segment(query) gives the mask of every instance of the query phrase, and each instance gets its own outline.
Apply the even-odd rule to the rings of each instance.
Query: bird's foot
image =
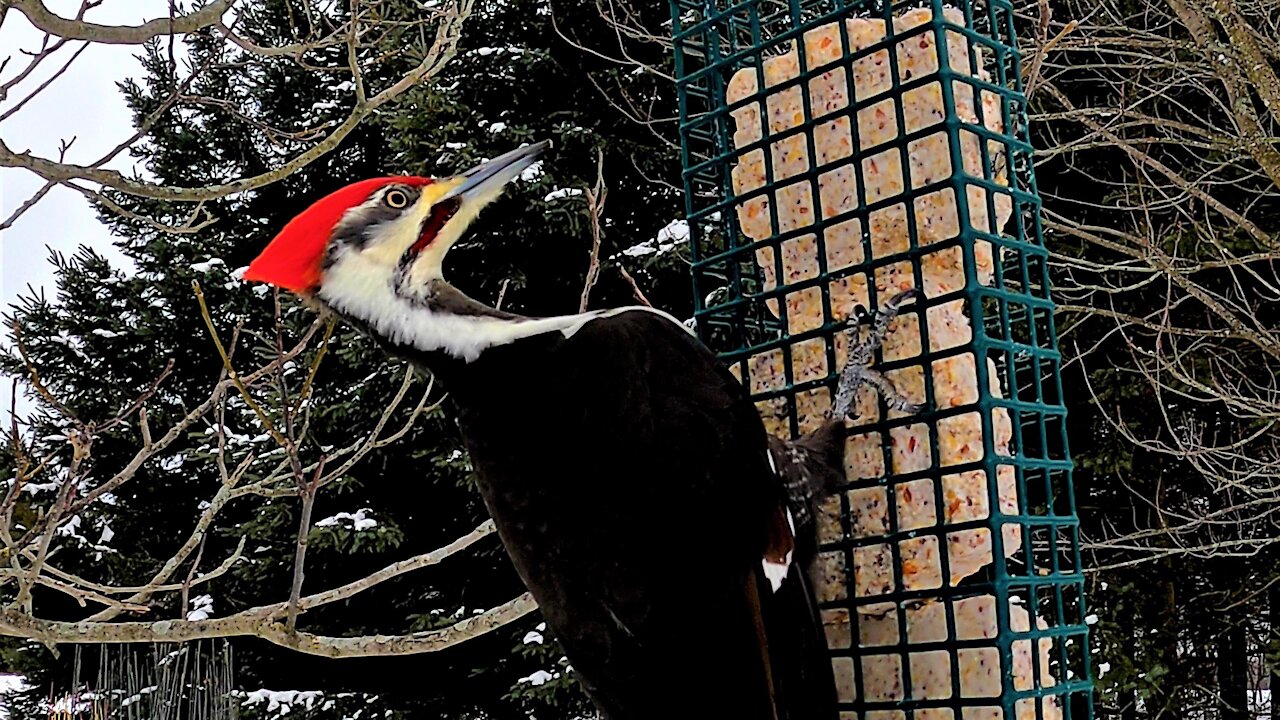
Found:
[[[842,418],[849,417],[858,389],[865,384],[870,384],[884,398],[889,408],[912,414],[920,411],[924,408],[923,404],[911,402],[899,393],[888,378],[870,367],[874,354],[881,346],[887,334],[889,326],[898,315],[902,304],[910,300],[923,298],[922,292],[912,288],[892,297],[873,313],[860,305],[855,307],[849,325],[850,347],[846,364],[841,373],[832,407],[832,417]],[[862,339],[859,327],[864,324],[870,325],[867,336]]]

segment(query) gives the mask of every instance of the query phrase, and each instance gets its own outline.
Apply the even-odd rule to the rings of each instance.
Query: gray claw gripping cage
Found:
[[[908,289],[922,291],[892,324],[872,363],[906,399],[926,406],[919,414],[892,410],[872,388],[862,388],[847,437],[847,483],[823,508],[819,591],[843,715],[864,720],[1044,720],[1092,718],[1088,636],[1058,350],[1011,3],[1007,0],[907,2],[880,0],[670,0],[698,331],[749,388],[771,432],[795,437],[822,422],[849,345],[842,324],[859,304],[874,309]]]

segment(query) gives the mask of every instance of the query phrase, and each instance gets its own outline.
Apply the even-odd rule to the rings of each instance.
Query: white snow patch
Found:
[[[526,645],[535,644],[543,644],[544,638],[540,632],[534,631],[529,631],[524,637],[522,643]]]
[[[361,532],[375,528],[378,524],[377,520],[372,517],[372,510],[365,508],[353,513],[342,512],[314,523],[316,527],[328,527],[339,526],[348,527],[347,522],[350,522],[350,527],[357,532]]]
[[[92,329],[92,334],[109,339],[119,337],[120,333],[104,329],[98,328],[93,330]]]
[[[544,201],[548,202],[565,198],[579,196],[583,194],[583,190],[575,188],[561,188],[552,191],[545,196]]]
[[[623,254],[632,257],[641,257],[647,255],[654,254],[658,251],[653,246],[652,241],[644,241],[623,250]]]
[[[211,596],[207,595],[199,595],[192,599],[190,603],[192,609],[187,612],[186,619],[189,621],[201,621],[209,619],[213,611],[213,600]]]
[[[491,124],[488,128],[488,132],[492,134],[500,133],[507,129],[508,125],[503,122],[496,122]]]
[[[246,443],[252,441],[252,438],[248,435],[236,433],[232,428],[224,424],[222,427],[225,438],[228,443]],[[218,427],[211,426],[205,429],[204,434],[212,436],[218,434]]]
[[[506,53],[516,56],[524,55],[526,49],[516,46],[508,46],[506,47],[483,47],[475,49],[469,53],[485,57],[497,54]]]
[[[266,712],[278,712],[282,715],[286,714],[296,706],[301,706],[310,711],[316,703],[323,698],[323,691],[300,691],[296,690],[276,691],[264,689],[248,692],[242,706],[267,704]]]
[[[1098,664],[1098,678],[1100,679],[1104,677],[1111,669],[1110,663],[1105,662]]]
[[[539,670],[524,678],[520,678],[518,682],[522,684],[528,683],[532,686],[540,686],[554,679],[554,675],[544,670]]]
[[[7,720],[10,716],[7,703],[3,700],[12,695],[24,692],[30,690],[32,686],[27,681],[25,677],[17,674],[0,674],[0,720]]]
[[[31,687],[24,676],[16,674],[0,674],[0,696],[25,691]]]
[[[225,262],[219,258],[211,258],[203,262],[193,263],[190,267],[191,270],[198,272],[210,272],[214,267],[221,266],[225,266]]]
[[[1087,625],[1093,625],[1097,623],[1099,619],[1096,614],[1090,614],[1084,618]]]
[[[660,245],[667,243],[678,242],[684,242],[688,240],[690,236],[690,229],[687,220],[674,220],[658,232],[656,239]]]
[[[519,179],[522,181],[533,181],[540,177],[544,174],[543,165],[542,161],[537,161],[520,172]]]
[[[56,529],[56,534],[60,536],[76,536],[82,521],[80,515],[74,515],[63,524]]]
[[[673,250],[687,242],[690,236],[690,229],[687,220],[673,220],[660,230],[655,238],[641,242],[622,251],[623,256],[640,257],[648,255],[661,255]]]

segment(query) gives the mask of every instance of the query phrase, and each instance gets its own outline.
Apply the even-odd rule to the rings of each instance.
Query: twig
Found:
[[[192,588],[217,578],[229,571],[233,566],[243,558],[243,551],[248,537],[241,536],[236,549],[214,569],[208,572],[191,577],[189,582],[165,584],[154,584],[143,586],[116,586],[95,582],[61,569],[47,562],[45,568],[48,572],[72,585],[90,589],[105,595],[122,594],[135,594],[134,598],[128,599],[122,603],[133,607],[148,607],[143,603],[154,593],[181,591],[184,586]],[[33,557],[30,552],[24,552],[24,556]],[[96,616],[88,619],[98,620]],[[141,600],[137,599],[141,593]]]
[[[246,403],[253,411],[268,432],[281,447],[289,448],[290,443],[279,431],[254,398],[250,394],[247,387],[233,367],[231,360],[218,335],[198,280],[192,280],[192,287],[199,304],[202,318],[218,352],[228,376],[240,393]]]
[[[1029,99],[1035,92],[1042,78],[1043,64],[1048,54],[1067,37],[1076,31],[1079,27],[1079,21],[1072,19],[1055,36],[1047,41],[1038,51],[1027,73],[1024,95]],[[1048,9],[1048,3],[1044,2],[1043,6]]]
[[[495,303],[495,309],[501,310],[504,302],[506,293],[512,279],[508,277],[502,281]]]
[[[90,43],[86,42],[79,48],[72,55],[58,70],[45,80],[22,99],[0,115],[0,122],[4,121],[19,111],[31,100],[43,91],[65,73],[84,51],[89,47]]]
[[[207,534],[201,536],[200,544],[187,575],[185,577],[180,589],[179,619],[186,619],[189,605],[189,592],[194,578],[202,558],[207,539]]]
[[[15,320],[11,326],[14,343],[27,370],[29,379],[33,388],[49,405],[57,410],[62,416],[79,425],[79,419],[73,411],[57,399],[41,380],[39,373],[30,359],[22,336],[20,324]]]
[[[313,477],[310,482],[303,481],[299,487],[302,503],[296,546],[294,568],[287,614],[287,627],[290,632],[296,631],[296,621],[299,610],[299,604],[304,576],[304,566],[314,502],[323,472],[326,458],[322,455],[319,460]]]
[[[122,484],[132,478],[141,466],[180,437],[195,422],[206,415],[216,404],[227,390],[235,385],[231,379],[220,380],[213,390],[211,396],[185,416],[152,445],[140,448],[127,465],[109,480],[88,493],[71,508],[73,514],[97,500],[103,495],[114,491]],[[321,322],[318,318],[308,329],[303,336],[283,358],[278,358],[244,377],[250,384],[274,370],[279,364],[295,357],[303,351],[319,328]]]
[[[311,364],[303,386],[299,393],[297,400],[292,410],[292,414],[296,415],[304,403],[311,395],[314,382],[321,363],[328,351],[328,344],[336,325],[336,317],[330,316],[327,321],[324,334],[321,340],[315,356]]]
[[[145,404],[155,393],[172,372],[175,364],[171,357],[163,369],[151,383],[128,405],[124,408],[112,419],[96,428],[97,433],[105,432],[122,423],[136,412],[142,412],[145,423]],[[145,434],[149,435],[149,429]]]
[[[597,180],[594,187],[584,192],[591,225],[592,245],[587,273],[580,299],[578,312],[585,312],[588,306],[591,291],[598,279],[600,268],[600,252],[603,236],[601,219],[608,189],[604,186],[603,167],[604,158],[602,150],[598,150]]]
[[[620,262],[615,262],[615,266],[621,276],[629,285],[636,300],[642,304],[649,307],[653,307],[652,303],[650,302],[640,288],[636,280]]]

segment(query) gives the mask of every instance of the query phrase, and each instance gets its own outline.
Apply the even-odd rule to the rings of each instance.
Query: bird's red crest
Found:
[[[295,292],[310,291],[319,285],[326,246],[336,225],[348,210],[365,202],[377,190],[389,184],[396,183],[419,186],[431,183],[432,179],[412,176],[392,176],[363,180],[344,187],[322,198],[291,220],[250,264],[243,277],[247,281],[260,281]]]

